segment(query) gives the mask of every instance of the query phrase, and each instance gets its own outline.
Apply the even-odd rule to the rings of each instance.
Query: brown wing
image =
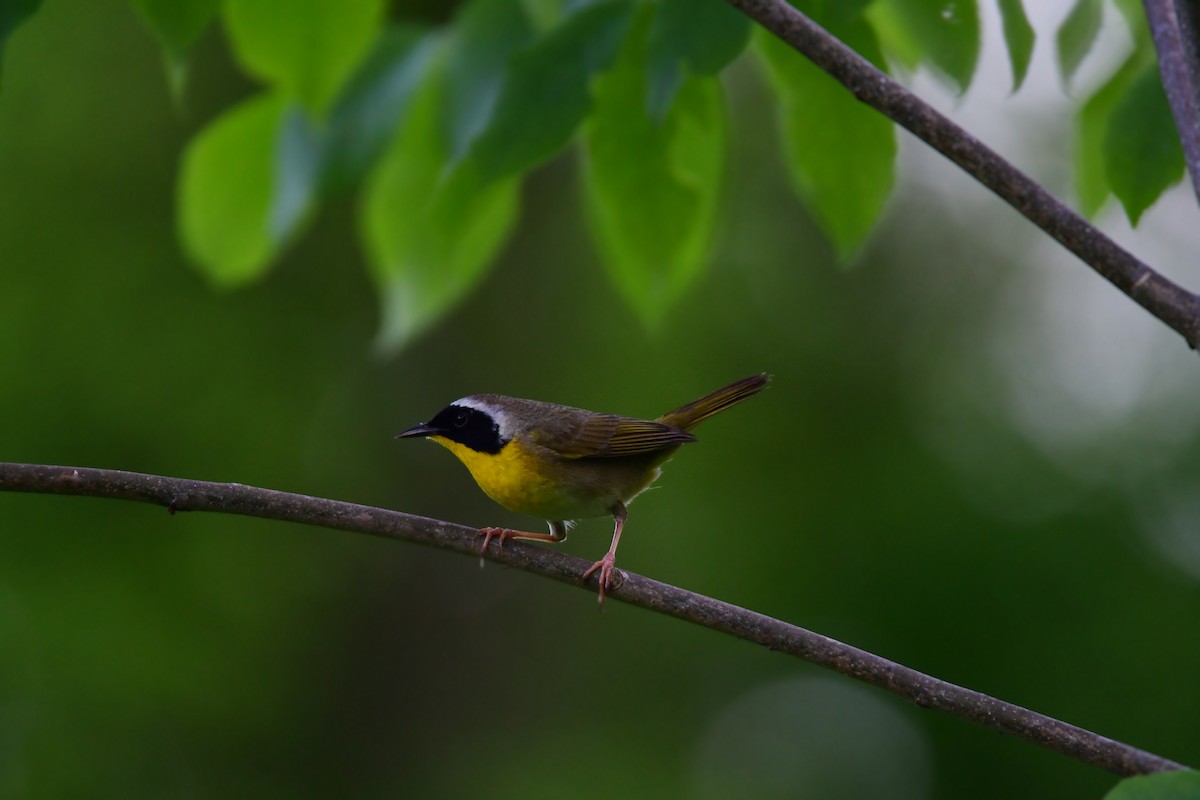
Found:
[[[692,434],[663,423],[609,414],[589,413],[577,422],[570,432],[563,431],[554,436],[539,436],[536,442],[568,458],[605,457],[629,456],[651,453],[696,440]]]

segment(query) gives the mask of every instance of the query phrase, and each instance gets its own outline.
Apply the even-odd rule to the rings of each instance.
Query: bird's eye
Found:
[[[454,415],[453,423],[456,428],[463,428],[467,424],[469,416],[467,411],[461,410]]]

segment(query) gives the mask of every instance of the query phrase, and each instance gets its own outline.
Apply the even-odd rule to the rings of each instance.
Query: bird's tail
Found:
[[[770,382],[772,376],[763,373],[742,379],[715,391],[695,401],[685,405],[659,417],[658,422],[685,430],[690,430],[706,419],[762,391]]]

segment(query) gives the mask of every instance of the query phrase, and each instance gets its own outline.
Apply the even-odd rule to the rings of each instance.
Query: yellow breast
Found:
[[[431,436],[430,439],[447,448],[466,466],[481,489],[496,502],[508,509],[552,520],[562,520],[601,515],[607,512],[603,502],[595,504],[577,494],[569,477],[556,470],[556,465],[544,462],[517,440],[510,441],[496,454],[482,453],[442,436]]]

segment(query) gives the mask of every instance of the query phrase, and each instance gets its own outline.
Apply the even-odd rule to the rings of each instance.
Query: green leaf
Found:
[[[1104,800],[1200,800],[1200,772],[1189,770],[1164,772],[1127,778],[1121,781],[1104,796]]]
[[[276,185],[276,150],[288,100],[277,94],[264,94],[242,103],[227,111],[192,139],[185,151],[179,180],[178,222],[185,247],[190,257],[215,284],[230,286],[242,284],[259,277],[282,242],[278,231],[272,230],[272,206]]]
[[[518,205],[518,182],[515,178],[487,180],[469,157],[452,163],[441,119],[445,89],[442,71],[431,72],[413,103],[391,148],[370,177],[364,197],[362,234],[381,296],[382,324],[377,343],[382,350],[394,352],[436,321],[476,284],[514,226]]]
[[[191,47],[211,22],[219,7],[220,0],[132,0],[132,4],[167,52],[169,60],[177,62],[183,60]]]
[[[225,21],[238,58],[246,70],[280,88],[315,114],[322,114],[373,43],[383,23],[385,0],[226,0],[224,8]]]
[[[596,109],[587,127],[585,154],[586,199],[590,222],[604,264],[613,281],[648,325],[654,326],[702,270],[711,240],[726,148],[726,115],[718,79],[698,76],[685,79],[661,125],[649,116],[646,101],[645,48],[635,41],[611,71],[599,77],[595,83]]]
[[[444,40],[439,34],[425,32],[410,25],[385,28],[371,53],[347,85],[332,109],[322,135],[321,187],[326,191],[335,191],[347,188],[360,180],[382,155],[402,120],[416,92],[422,84],[443,48]]]
[[[1100,0],[1076,0],[1075,4],[1061,25],[1056,35],[1057,52],[1059,65],[1064,82],[1069,84],[1078,68],[1094,43],[1099,32],[1102,20],[1102,9]]]
[[[594,75],[609,64],[615,56],[631,18],[634,5],[628,0],[596,0],[572,11],[560,24],[511,57],[500,94],[488,123],[475,139],[470,154],[485,181],[521,173],[550,157],[565,145],[593,106],[589,85]]]
[[[750,18],[734,9],[724,0],[659,0],[649,34],[649,95],[647,99],[652,119],[661,120],[686,75],[716,75],[744,50],[751,32]]]
[[[1004,34],[1013,74],[1013,92],[1019,90],[1026,76],[1031,59],[1035,40],[1035,32],[1027,17],[1021,0],[998,0]]]
[[[304,227],[322,194],[338,190],[360,179],[381,155],[388,139],[392,136],[417,85],[427,71],[440,42],[437,36],[422,36],[413,29],[396,29],[387,34],[334,108],[327,125],[317,125],[296,102],[277,94],[261,96],[226,113],[193,139],[186,153],[180,183],[180,224],[188,254],[217,284],[238,285],[261,275],[282,247]]]
[[[306,221],[315,204],[323,157],[324,143],[321,134],[313,128],[306,112],[298,106],[291,105],[281,119],[275,141],[273,185],[267,223],[269,240],[274,243],[285,243]]]
[[[1121,202],[1131,223],[1136,225],[1142,213],[1157,200],[1164,190],[1181,179],[1185,170],[1185,162],[1169,105],[1156,66],[1148,65],[1143,67],[1113,109],[1102,145],[1107,177],[1113,192]]]
[[[908,27],[901,19],[896,9],[896,4],[880,2],[875,2],[868,6],[863,15],[871,25],[890,60],[911,71],[918,68],[925,56],[922,46],[911,33]]]
[[[177,103],[181,104],[187,72],[188,54],[192,46],[213,20],[221,0],[132,0],[133,6],[146,23],[164,51],[168,80],[172,94]]]
[[[0,4],[0,71],[2,73],[4,49],[8,39],[17,27],[39,10],[42,0],[3,0]]]
[[[790,0],[790,4],[795,7],[827,30],[837,35],[836,31],[860,19],[874,4],[876,0]]]
[[[1135,49],[1144,45],[1152,47],[1153,43],[1151,39],[1143,0],[1114,0],[1114,5],[1123,16],[1134,40]]]
[[[453,157],[465,155],[473,141],[484,131],[492,117],[504,83],[506,66],[513,53],[530,42],[536,33],[522,5],[511,0],[472,0],[458,17],[454,26],[455,32],[448,69],[448,123]]]
[[[856,100],[843,86],[773,36],[761,35],[756,42],[778,99],[784,142],[792,181],[801,199],[844,259],[856,252],[873,228],[893,187],[897,144],[893,123]],[[859,52],[869,57],[880,57],[877,40],[864,21],[840,34]]]
[[[872,0],[794,0],[793,4],[800,8],[821,26],[852,48],[882,71],[888,72],[888,65],[879,44],[879,38],[868,25],[868,18],[873,12],[876,5]],[[861,44],[863,49],[857,47]]]
[[[955,83],[959,92],[964,92],[969,86],[978,62],[981,45],[981,30],[976,0],[879,0],[878,11],[872,11],[871,18],[881,36],[891,48],[894,44],[902,51],[915,49]]]
[[[1146,62],[1144,57],[1135,52],[1126,61],[1086,102],[1079,113],[1074,162],[1074,172],[1081,213],[1091,218],[1098,212],[1112,192],[1108,179],[1104,148],[1104,142],[1112,112]]]
[[[549,29],[560,20],[563,10],[563,0],[521,0],[521,4],[537,31],[543,32]]]

